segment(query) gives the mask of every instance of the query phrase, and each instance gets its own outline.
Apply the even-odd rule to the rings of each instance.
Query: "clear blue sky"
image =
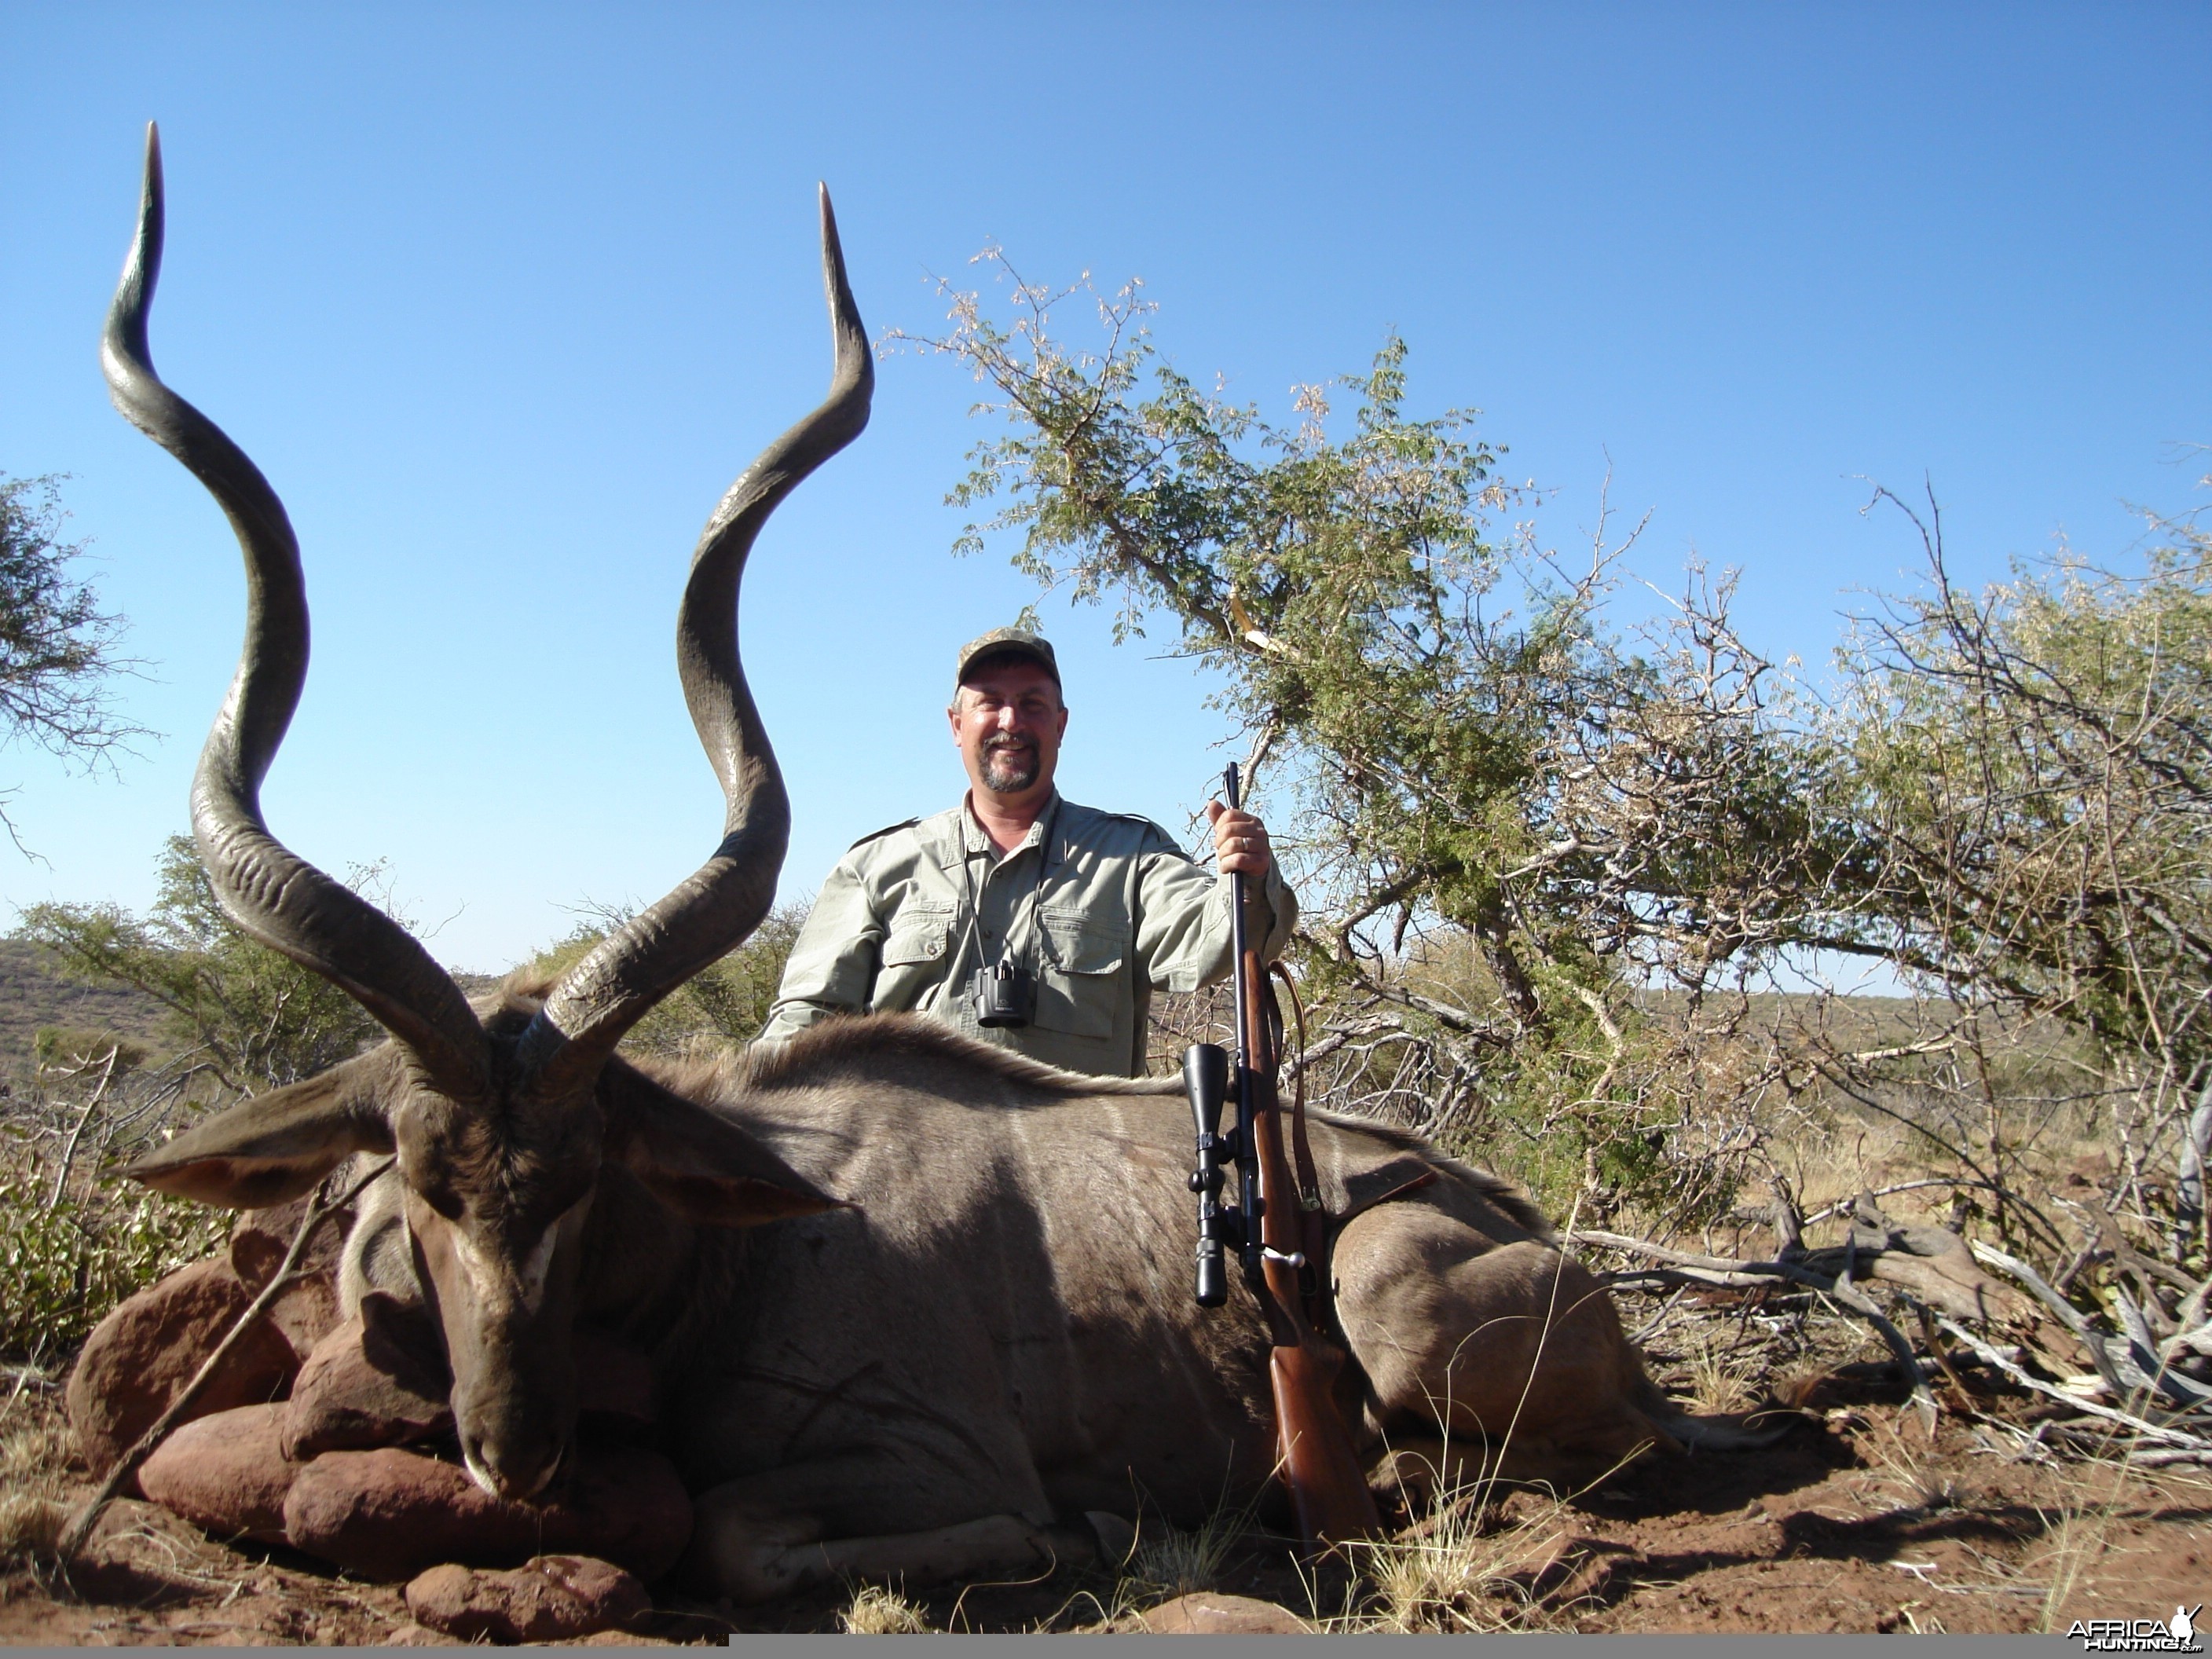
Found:
[[[237,649],[241,579],[222,520],[186,473],[111,412],[95,366],[96,331],[131,228],[143,123],[163,125],[171,228],[152,341],[162,373],[244,444],[283,495],[303,541],[318,633],[307,698],[265,797],[277,833],[328,869],[386,857],[400,900],[448,960],[489,969],[567,927],[564,903],[657,897],[713,845],[720,801],[681,709],[670,650],[675,599],[698,526],[734,474],[826,381],[811,186],[830,182],[870,331],[937,326],[932,284],[994,238],[1034,276],[1145,277],[1176,365],[1281,412],[1289,385],[1359,368],[1392,326],[1411,340],[1416,409],[1478,405],[1512,473],[1556,489],[1546,534],[1579,540],[1610,455],[1615,507],[1653,514],[1641,567],[1663,582],[1692,554],[1741,568],[1747,629],[1768,649],[1823,661],[1855,589],[1899,586],[1917,555],[1901,522],[1860,518],[1864,475],[1941,494],[1959,570],[1982,580],[2053,542],[2118,555],[2136,538],[2128,503],[2186,509],[2212,429],[2212,8],[2203,4],[899,7],[125,6],[15,3],[0,13],[0,470],[73,474],[67,499],[152,678],[128,688],[127,712],[166,737],[102,781],[12,749],[0,761],[36,866],[0,847],[0,917],[42,897],[143,902]],[[747,580],[744,648],[795,799],[787,893],[805,894],[857,835],[956,800],[961,779],[940,717],[950,651],[1031,597],[1002,561],[950,558],[962,517],[940,501],[981,429],[952,366],[903,356],[883,364],[874,424],[778,514]],[[1221,761],[1190,670],[1109,642],[1103,614],[1050,609],[1076,713],[1062,779],[1072,797],[1182,824]]]

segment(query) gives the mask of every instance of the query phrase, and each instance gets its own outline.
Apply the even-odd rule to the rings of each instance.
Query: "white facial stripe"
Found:
[[[535,1314],[543,1300],[561,1223],[556,1219],[544,1233],[520,1263],[514,1285],[525,1310]],[[479,1303],[493,1301],[507,1281],[465,1230],[457,1226],[453,1231],[456,1256]]]
[[[521,1265],[521,1291],[526,1307],[533,1313],[537,1311],[544,1297],[550,1267],[561,1223],[556,1219],[544,1232]]]
[[[471,1290],[479,1302],[489,1299],[497,1282],[497,1276],[491,1263],[479,1250],[475,1241],[463,1226],[456,1224],[450,1230],[456,1256]]]

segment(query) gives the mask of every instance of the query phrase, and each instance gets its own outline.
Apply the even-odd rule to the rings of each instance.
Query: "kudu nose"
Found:
[[[566,1445],[561,1437],[549,1433],[493,1435],[463,1432],[460,1439],[465,1462],[479,1486],[494,1497],[510,1501],[526,1501],[538,1496],[550,1484],[562,1461]]]

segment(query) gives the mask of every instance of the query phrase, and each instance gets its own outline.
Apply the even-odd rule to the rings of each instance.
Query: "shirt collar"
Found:
[[[990,854],[995,860],[1002,855],[975,816],[969,797],[964,795],[957,813],[957,854]],[[1063,803],[1055,787],[1024,840],[1016,848],[1002,856],[1008,860],[1022,852],[1039,847],[1048,830],[1056,822]]]

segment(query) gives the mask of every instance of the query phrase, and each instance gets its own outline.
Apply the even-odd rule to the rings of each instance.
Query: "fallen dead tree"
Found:
[[[2110,1326],[2079,1309],[2030,1264],[2005,1251],[1941,1227],[1893,1223],[1866,1194],[1842,1211],[1849,1230],[1838,1243],[1808,1249],[1794,1202],[1778,1182],[1772,1224],[1778,1244],[1771,1258],[1741,1258],[1696,1253],[1614,1232],[1577,1229],[1568,1239],[1585,1252],[1610,1252],[1629,1264],[1598,1276],[1613,1289],[1810,1291],[1871,1327],[1888,1348],[1896,1377],[1931,1436],[1939,1407],[1929,1382],[1948,1378],[1962,1403],[1971,1396],[1959,1376],[1960,1352],[2009,1384],[2061,1407],[2027,1434],[2008,1423],[1996,1425],[2036,1448],[2078,1456],[2125,1457],[2149,1467],[2212,1462],[2212,1381],[2203,1375],[2212,1355],[2212,1279],[2172,1284],[2181,1300],[2172,1315],[2149,1293],[2136,1300],[2117,1281],[2110,1289]],[[1890,1296],[1917,1322],[1927,1359],[1874,1297]],[[2103,1254],[2117,1261],[2126,1246],[2107,1230]],[[2072,1271],[2096,1253],[2085,1249]]]

